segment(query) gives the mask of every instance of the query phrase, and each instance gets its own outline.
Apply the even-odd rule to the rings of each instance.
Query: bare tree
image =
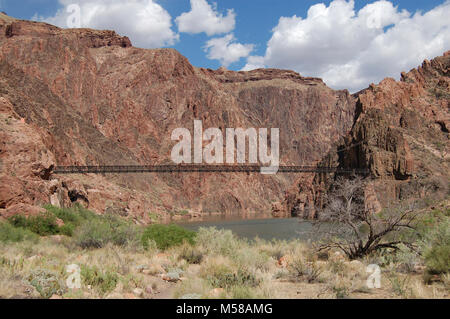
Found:
[[[364,199],[364,187],[366,182],[361,177],[356,177],[353,179],[347,179],[339,178],[334,185],[325,199],[325,207],[321,214],[320,220],[316,222],[315,230],[322,239],[321,243],[318,248],[322,250],[330,248],[337,248],[344,252],[351,259],[360,258],[373,252],[383,248],[398,249],[398,245],[403,244],[411,247],[410,243],[403,238],[402,231],[407,229],[414,230],[414,224],[418,213],[411,208],[400,207],[386,209],[379,213],[374,213],[366,209]]]

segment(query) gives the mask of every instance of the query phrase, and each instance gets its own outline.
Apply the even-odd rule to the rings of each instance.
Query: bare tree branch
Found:
[[[319,233],[324,235],[323,243],[317,249],[322,250],[332,248],[336,248],[342,251],[351,259],[359,258],[380,249],[398,249],[398,245],[403,244],[410,246],[407,242],[394,239],[403,229],[415,230],[414,223],[417,217],[417,213],[413,209],[400,207],[395,209],[392,208],[385,210],[379,214],[374,214],[367,210],[364,200],[364,191],[365,181],[358,177],[351,179],[338,179],[335,184],[334,188],[325,196],[325,208],[321,215],[321,219],[317,224]]]

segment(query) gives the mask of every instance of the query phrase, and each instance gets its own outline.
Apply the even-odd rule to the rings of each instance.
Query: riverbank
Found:
[[[46,207],[65,225],[55,225],[49,216],[44,219],[18,219],[0,223],[0,298],[108,299],[209,298],[390,298],[450,298],[450,277],[448,273],[448,239],[449,211],[447,206],[424,212],[428,232],[425,250],[414,252],[403,246],[397,251],[383,250],[356,260],[349,260],[341,251],[334,249],[318,252],[313,243],[298,239],[282,240],[249,239],[244,236],[238,237],[229,230],[210,228],[201,228],[194,232],[175,226],[154,225],[146,228],[137,227],[112,216],[96,216],[80,207],[75,210],[63,210],[52,207]],[[376,281],[368,284],[369,277]],[[47,235],[39,237],[36,232]]]
[[[271,242],[260,240],[250,243],[236,238],[230,232],[205,229],[199,234],[196,246],[184,245],[162,251],[154,247],[146,250],[133,246],[120,247],[110,244],[103,248],[86,250],[75,249],[68,238],[57,236],[41,239],[39,243],[27,242],[0,245],[0,297],[5,298],[125,299],[192,298],[399,298],[450,298],[448,275],[428,284],[424,282],[425,265],[419,261],[413,265],[408,259],[385,262],[383,255],[350,262],[340,253],[317,254],[306,244],[296,241]],[[379,289],[370,289],[367,285],[367,265],[378,262],[381,266],[381,285]],[[81,270],[81,286],[78,290],[68,288],[66,282],[68,278],[67,265],[78,265]]]

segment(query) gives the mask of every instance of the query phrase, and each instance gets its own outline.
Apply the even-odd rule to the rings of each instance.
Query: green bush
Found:
[[[424,257],[428,272],[432,274],[442,274],[450,272],[450,217],[445,217],[442,221],[427,233],[426,233],[422,242],[422,254]]]
[[[117,274],[109,271],[104,272],[100,271],[97,267],[90,267],[82,264],[81,269],[81,275],[83,282],[86,286],[89,285],[93,287],[100,293],[103,295],[114,290],[116,288],[119,278]]]
[[[75,242],[83,248],[98,248],[102,247],[107,243],[111,243],[121,246],[134,242],[139,242],[140,235],[137,227],[126,221],[112,215],[100,216],[86,209],[80,205],[76,205],[71,208],[60,208],[49,205],[45,205],[46,212],[36,216],[26,217],[22,215],[17,215],[9,218],[7,223],[0,228],[0,241],[20,241],[24,238],[31,238],[29,233],[33,233],[42,236],[54,235],[59,234],[76,237]],[[57,219],[63,220],[64,226],[58,226]]]
[[[46,236],[60,234],[68,236],[72,236],[76,228],[85,221],[94,219],[98,217],[94,213],[84,209],[82,206],[78,205],[72,208],[60,208],[50,205],[44,206],[46,212],[36,216],[26,217],[22,215],[17,215],[8,219],[9,223],[13,228],[9,228],[9,233],[11,237],[14,232],[18,237],[26,235],[25,231],[34,233],[41,236]],[[57,218],[61,219],[64,223],[64,225],[60,227],[57,223]]]
[[[85,221],[74,233],[75,243],[83,249],[90,248],[99,248],[104,247],[107,243],[111,243],[117,246],[123,246],[138,241],[139,236],[139,232],[137,227],[126,221],[121,220],[117,217],[108,215],[103,217]]]
[[[9,223],[7,222],[1,222],[0,225],[0,242],[20,242],[26,240],[30,240],[34,241],[38,240],[38,236],[32,232],[26,229],[19,227],[15,227]]]
[[[68,208],[61,208],[50,205],[43,206],[47,211],[63,221],[66,224],[72,224],[75,226],[81,225],[84,221],[99,218],[99,216],[92,212],[86,209],[80,204],[76,204],[74,207]]]
[[[59,208],[54,206],[48,205],[43,207],[48,211],[48,213],[52,214],[63,221],[66,225],[68,223],[75,224],[79,224],[82,218],[71,209],[67,208]]]
[[[59,228],[59,233],[66,236],[71,237],[73,236],[75,228],[75,225],[73,224],[67,223]]]
[[[433,245],[432,249],[429,249],[425,255],[425,260],[428,271],[432,274],[442,274],[450,272],[450,246],[447,242],[447,244],[442,246],[437,245]]]
[[[64,222],[64,226],[60,227],[60,233],[70,237],[74,235],[75,229],[87,221],[91,221],[95,219],[100,219],[101,217],[90,211],[86,209],[82,206],[77,203],[74,207],[68,208],[61,208],[50,205],[43,206],[47,211],[47,212],[55,216],[60,219]]]
[[[36,216],[25,217],[21,215],[12,216],[9,220],[10,224],[17,228],[27,229],[41,236],[55,235],[59,233],[59,226],[57,225],[56,218],[53,214],[47,212]]]
[[[142,236],[142,242],[143,246],[147,249],[149,245],[149,242],[153,240],[157,244],[158,249],[165,250],[171,247],[180,245],[186,242],[190,244],[194,244],[195,242],[196,233],[192,231],[188,230],[176,225],[152,225],[146,228]]]
[[[13,227],[19,228],[23,228],[23,229],[27,228],[27,219],[25,216],[21,215],[17,215],[9,218],[8,221]]]

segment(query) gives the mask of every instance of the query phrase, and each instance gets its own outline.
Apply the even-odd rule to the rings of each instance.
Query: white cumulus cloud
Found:
[[[111,29],[117,31],[119,34],[128,36],[136,47],[151,48],[173,45],[178,40],[178,36],[172,29],[172,18],[168,12],[160,5],[153,0],[130,0],[126,1],[116,0],[78,0],[74,2],[73,0],[58,0],[63,7],[53,17],[35,17],[34,19],[47,22],[64,28],[68,27],[68,19],[72,13],[67,10],[71,4],[76,3],[80,9],[81,27],[100,29]]]
[[[262,56],[249,56],[247,59],[247,63],[242,69],[242,71],[248,71],[261,68],[265,68],[265,58]]]
[[[354,0],[333,0],[328,7],[324,4],[318,4],[310,7],[306,18],[296,17],[281,17],[268,43],[264,58],[250,56],[244,70],[265,66],[296,70],[306,76],[317,76],[323,78],[326,83],[336,89],[346,88],[354,92],[367,86],[372,82],[377,83],[387,76],[398,78],[400,72],[415,67],[425,59],[437,56],[450,49],[450,0],[425,13],[419,12],[412,14],[405,10],[401,11],[389,1],[381,0],[367,5],[359,11],[354,10]]]
[[[204,48],[204,51],[207,52],[207,58],[214,60],[219,60],[222,65],[226,67],[233,63],[238,61],[242,58],[248,57],[254,48],[254,44],[243,44],[235,42],[236,40],[233,34],[229,34],[225,36],[220,38],[215,38],[208,40]]]
[[[190,0],[191,6],[191,11],[183,13],[175,19],[177,24],[179,32],[196,34],[205,32],[209,36],[226,33],[227,33],[235,29],[235,18],[236,16],[233,9],[229,9],[226,16],[225,16],[217,11],[217,7],[215,3],[211,5],[205,0]]]

